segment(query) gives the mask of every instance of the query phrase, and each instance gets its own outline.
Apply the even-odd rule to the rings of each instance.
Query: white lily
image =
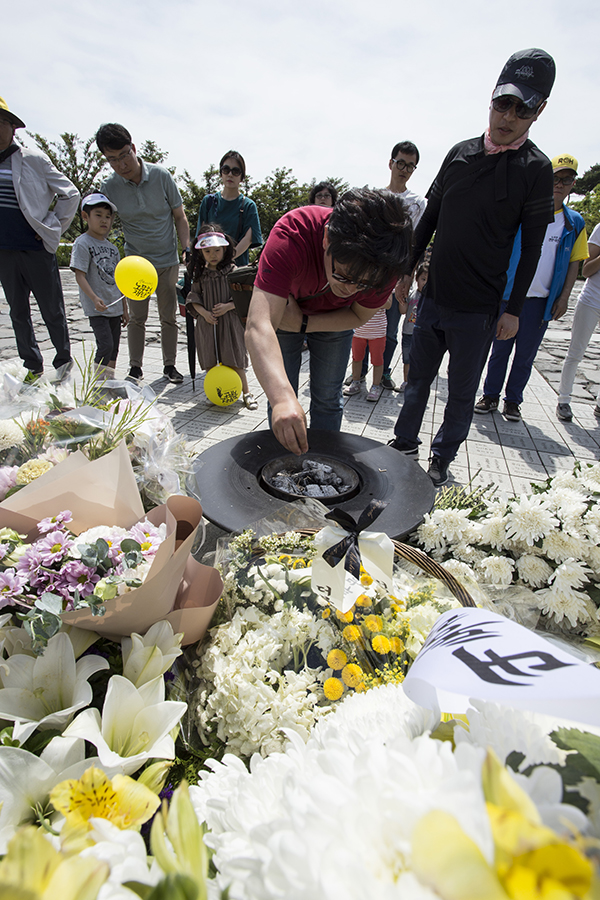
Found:
[[[120,768],[125,774],[130,775],[139,769],[148,758],[174,759],[175,754],[174,740],[169,733],[177,724],[188,708],[186,703],[164,700],[165,687],[163,678],[159,677],[137,689],[126,677],[115,675],[109,681],[101,716],[97,709],[91,708],[80,713],[64,732],[65,736],[80,737],[95,745],[103,768],[107,766]]]
[[[98,759],[85,759],[85,745],[82,740],[57,736],[52,739],[39,757],[21,748],[13,747],[0,747],[0,854],[6,853],[7,844],[19,826],[32,822],[36,819],[35,806],[44,811],[48,803],[49,794],[54,786],[67,779],[79,779],[90,766],[100,764]]]
[[[165,621],[161,621],[154,624],[144,636],[134,633],[129,637],[122,637],[123,675],[137,687],[163,675],[172,665],[175,659],[181,655],[181,644],[183,637],[182,633],[174,634],[171,624]]]
[[[46,730],[52,728],[63,730],[76,711],[90,704],[93,694],[92,689],[88,682],[89,677],[96,672],[109,667],[108,661],[98,656],[86,656],[76,662],[73,645],[67,634],[59,633],[50,639],[42,656],[32,657],[22,654],[13,654],[7,661],[8,672],[2,674],[3,687],[0,691],[0,718],[14,722],[13,738],[24,743],[36,729]]]

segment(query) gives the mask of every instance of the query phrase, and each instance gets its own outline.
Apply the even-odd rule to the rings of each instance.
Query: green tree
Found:
[[[595,189],[598,184],[600,184],[600,164],[595,164],[585,171],[582,176],[576,179],[574,187],[574,192],[581,195],[587,194]]]
[[[58,170],[72,182],[79,191],[82,197],[91,192],[98,190],[102,180],[101,175],[107,165],[105,158],[97,149],[93,149],[94,137],[90,138],[84,141],[75,134],[66,132],[60,135],[60,142],[49,141],[38,133],[27,132],[39,149],[47,155]],[[84,228],[80,209],[64,236],[65,240],[72,241],[83,232]]]
[[[250,198],[256,203],[264,239],[265,240],[273,226],[283,214],[306,203],[305,185],[299,185],[291,169],[283,168],[277,168],[263,182],[253,186],[249,192]]]
[[[139,151],[139,156],[147,162],[157,164],[164,165],[169,154],[158,147],[155,141],[151,140],[145,140],[142,144]],[[176,167],[171,167],[165,166],[172,176],[175,177]]]
[[[600,223],[600,182],[594,189],[587,193],[583,200],[569,204],[575,209],[580,212],[584,219],[586,224],[586,229],[589,236],[596,225]]]
[[[310,192],[317,183],[326,182],[330,183],[338,192],[338,197],[340,196],[349,189],[349,184],[341,178],[329,176],[318,180],[314,177],[310,182],[303,185],[303,189],[305,192],[305,198],[304,203],[308,202]]]

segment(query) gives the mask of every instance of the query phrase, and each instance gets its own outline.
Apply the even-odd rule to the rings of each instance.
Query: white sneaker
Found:
[[[343,389],[343,396],[351,396],[360,393],[361,389],[361,385],[359,381],[351,381],[351,383]]]
[[[373,385],[368,393],[366,398],[368,401],[375,402],[380,398],[384,390],[381,384],[377,385]]]
[[[404,392],[405,389],[407,385],[407,381],[403,381],[396,390],[398,391],[396,392]]]

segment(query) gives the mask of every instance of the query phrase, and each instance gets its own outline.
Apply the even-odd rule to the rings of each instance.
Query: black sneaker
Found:
[[[353,381],[354,380],[351,374],[345,379],[344,384],[345,386],[349,386]],[[358,378],[360,383],[364,383],[366,380],[366,375],[362,375]]]
[[[505,418],[511,421],[521,421],[522,418],[519,405],[516,402],[504,401],[503,414]]]
[[[129,371],[128,378],[136,380],[143,380],[143,372],[140,367],[132,366]]]
[[[419,452],[419,448],[409,446],[399,438],[395,438],[388,442],[388,446],[392,447],[404,455],[411,458],[418,458]]]
[[[390,374],[383,374],[380,383],[382,388],[389,390],[396,390],[396,385],[392,378]]]
[[[183,375],[176,369],[174,365],[164,366],[164,374],[172,384],[179,384],[183,383],[184,379]]]
[[[573,418],[573,415],[571,407],[569,403],[558,403],[556,410],[557,417],[562,421],[571,422]]]
[[[498,409],[499,403],[499,399],[484,395],[475,405],[474,412],[482,414],[489,413]]]
[[[448,469],[450,464],[450,460],[445,460],[438,456],[433,456],[432,455],[427,473],[436,487],[442,486],[444,484],[448,481]]]

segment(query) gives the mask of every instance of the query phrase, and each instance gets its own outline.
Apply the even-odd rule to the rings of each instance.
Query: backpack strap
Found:
[[[243,213],[245,202],[245,197],[242,197],[242,202],[239,209],[238,226],[235,239],[236,244],[239,243],[242,236],[243,222]]]

